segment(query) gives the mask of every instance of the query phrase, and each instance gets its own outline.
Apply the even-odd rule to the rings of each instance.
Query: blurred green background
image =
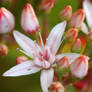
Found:
[[[0,92],[43,92],[41,91],[40,82],[40,73],[38,73],[30,75],[18,77],[10,78],[6,77],[2,77],[2,74],[7,70],[14,66],[16,63],[16,57],[22,55],[23,55],[23,54],[15,50],[18,46],[17,47],[17,42],[15,46],[15,44],[7,44],[9,48],[9,52],[7,56],[5,57],[0,57]],[[27,2],[30,2],[33,6],[39,19],[40,25],[41,27],[42,25],[42,16],[38,14],[40,13],[37,11],[36,10],[36,8],[35,3],[39,0],[17,0],[17,3],[13,4],[12,6],[11,4],[7,2],[3,3],[0,0],[0,7],[5,7],[13,13],[15,17],[16,24],[15,29],[19,30],[19,31],[23,32],[23,31],[20,24],[20,18],[22,9]],[[60,22],[59,21],[59,14],[62,8],[67,5],[71,5],[73,9],[73,12],[79,8],[80,4],[79,0],[56,0],[55,6],[54,7],[50,12],[48,15],[49,17],[50,30],[56,23]],[[69,88],[68,92],[75,92],[74,88]],[[16,2],[16,0],[14,1]],[[44,31],[43,29],[42,31]]]

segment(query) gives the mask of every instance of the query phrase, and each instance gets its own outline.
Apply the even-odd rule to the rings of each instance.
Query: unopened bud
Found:
[[[54,76],[53,80],[55,83],[58,79],[58,77],[56,76]]]
[[[0,45],[0,56],[6,56],[8,53],[8,47],[5,45]]]
[[[72,46],[72,50],[71,48],[72,52],[80,53],[82,48],[81,40],[78,38],[77,38]]]
[[[80,9],[75,12],[73,14],[70,19],[68,23],[69,23],[69,27],[80,28],[82,23],[83,23],[83,22],[85,18],[85,13],[83,9]]]
[[[76,77],[81,78],[85,76],[86,76],[86,75],[88,71],[88,57],[84,55],[82,55],[79,57],[73,62],[72,63],[70,67],[72,75]]]
[[[66,38],[71,41],[75,39],[76,39],[76,38],[78,35],[78,30],[74,28],[69,29],[66,33]]]
[[[0,8],[0,33],[4,34],[5,33],[9,32],[10,31],[14,28],[15,22],[13,14],[11,12],[4,8]]]
[[[21,18],[21,25],[24,31],[27,33],[31,34],[36,32],[39,31],[39,27],[40,29],[39,24],[37,18],[31,5],[32,4],[27,3],[23,9],[22,11]]]
[[[56,81],[58,82],[53,82],[51,85],[50,90],[49,88],[49,92],[65,92],[65,90],[63,86],[60,82]]]
[[[67,56],[64,56],[64,57],[60,59],[58,63],[59,67],[63,68],[67,68],[69,65],[69,60]]]
[[[85,89],[85,86],[87,86],[86,83],[85,83],[81,81],[78,81],[74,83],[73,86],[79,90],[81,90]]]
[[[24,56],[20,56],[16,58],[16,64],[20,64],[27,61],[28,59],[28,58]]]
[[[64,8],[60,13],[60,18],[62,21],[65,20],[69,20],[71,18],[72,14],[72,7],[69,5],[65,7]]]
[[[47,11],[51,9],[52,8],[53,8],[55,1],[56,0],[42,0],[41,5],[40,6],[42,10]]]

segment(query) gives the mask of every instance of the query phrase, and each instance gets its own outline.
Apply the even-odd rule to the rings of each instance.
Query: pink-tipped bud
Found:
[[[82,9],[80,9],[75,12],[73,14],[69,21],[69,27],[71,27],[80,28],[82,23],[83,23],[83,22],[85,18],[85,11]]]
[[[63,68],[67,68],[69,65],[69,60],[67,56],[64,56],[64,57],[60,59],[58,63],[59,67]]]
[[[28,58],[24,56],[20,56],[16,58],[16,64],[20,64],[27,61],[28,59]]]
[[[74,28],[69,29],[66,33],[66,38],[71,41],[75,39],[76,39],[76,38],[78,35],[78,30]]]
[[[42,10],[47,11],[51,9],[52,8],[53,8],[55,1],[56,0],[42,0],[41,5],[40,6]]]
[[[81,41],[79,38],[77,38],[72,46],[72,50],[71,48],[72,52],[80,53],[81,51],[82,46]]]
[[[8,47],[5,45],[0,45],[0,56],[6,56],[8,53]]]
[[[72,63],[70,67],[72,75],[76,77],[81,78],[85,76],[86,76],[86,75],[88,71],[88,57],[84,55],[82,55],[79,57],[73,62]]]
[[[10,31],[14,28],[15,22],[15,20],[13,14],[11,12],[4,8],[0,8],[0,33],[4,34],[5,33],[9,32]]]
[[[60,82],[56,81],[58,82],[53,82],[51,85],[50,90],[49,88],[49,92],[65,92],[65,90],[63,86]]]
[[[69,5],[65,7],[64,8],[60,13],[60,19],[63,20],[69,20],[71,18],[72,14],[72,7]]]
[[[40,29],[39,24],[37,18],[33,9],[31,5],[32,4],[27,3],[23,9],[22,11],[21,18],[21,25],[24,31],[27,33],[31,34],[36,32],[39,31],[39,27]]]

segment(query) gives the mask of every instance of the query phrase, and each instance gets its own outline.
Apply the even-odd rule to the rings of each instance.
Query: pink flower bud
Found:
[[[37,18],[31,5],[32,4],[27,3],[23,9],[22,11],[21,18],[21,25],[24,31],[30,34],[32,33],[36,33],[34,32],[39,31],[39,27],[40,29],[39,24]]]
[[[54,76],[53,80],[55,83],[58,79],[58,77],[56,76]]]
[[[82,47],[81,40],[78,38],[77,38],[72,46],[72,52],[77,52],[75,53],[81,52]]]
[[[71,27],[80,28],[82,23],[83,23],[83,22],[85,18],[85,13],[83,9],[80,9],[75,12],[73,14],[69,21],[69,26]]]
[[[74,28],[69,29],[66,33],[66,38],[71,41],[75,39],[76,39],[76,38],[78,35],[78,30]]]
[[[9,11],[4,8],[0,8],[0,33],[4,34],[5,33],[9,32],[10,31],[14,28],[15,22],[13,14]]]
[[[19,64],[28,60],[28,58],[24,56],[20,56],[16,58],[16,64]]]
[[[82,55],[79,57],[73,62],[72,63],[70,67],[72,75],[76,77],[81,78],[85,76],[86,76],[86,75],[88,71],[88,57],[84,55]]]
[[[81,81],[77,81],[72,85],[75,87],[79,90],[81,90],[85,89],[87,85],[86,84],[86,83]]]
[[[58,82],[53,82],[51,85],[50,90],[49,88],[49,92],[65,92],[65,90],[63,86],[60,82],[56,81]]]
[[[72,7],[69,5],[65,7],[64,8],[60,13],[60,19],[63,20],[69,20],[71,18],[72,14]]]
[[[69,65],[69,60],[67,56],[64,56],[64,57],[60,59],[58,63],[59,67],[63,68],[67,68]]]
[[[45,11],[49,10],[54,6],[55,0],[42,0],[41,5],[40,4],[41,9]]]
[[[6,56],[8,53],[8,47],[5,45],[0,45],[0,56]]]

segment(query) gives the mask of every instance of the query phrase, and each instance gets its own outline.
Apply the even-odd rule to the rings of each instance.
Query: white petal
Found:
[[[82,23],[81,27],[83,34],[84,32],[87,36],[89,32],[88,33],[88,28],[85,23]]]
[[[23,49],[29,54],[32,59],[33,55],[34,54],[38,54],[36,52],[38,51],[36,50],[41,48],[32,40],[26,36],[21,33],[17,31],[15,31],[13,32],[15,39],[22,49]]]
[[[84,0],[83,5],[84,11],[85,9],[87,21],[90,28],[92,27],[92,5],[90,1],[88,0]]]
[[[50,87],[51,83],[52,83],[54,74],[54,70],[52,68],[48,70],[43,70],[41,73],[41,85],[43,92],[48,92],[48,87]]]
[[[39,70],[40,72],[40,68],[36,66],[35,65],[32,61],[28,61],[24,62],[15,66],[3,74],[3,76],[17,76],[26,75],[38,72]]]
[[[62,22],[58,24],[53,28],[48,37],[46,43],[47,46],[50,47],[50,48],[52,52],[52,53],[56,54],[57,51],[61,43],[61,39],[63,34],[65,30],[66,25],[66,21],[65,21],[63,22]]]
[[[80,54],[74,53],[65,53],[63,54],[57,55],[56,58],[57,61],[65,56],[67,56],[69,60],[69,64],[71,64],[74,60],[80,56]]]

